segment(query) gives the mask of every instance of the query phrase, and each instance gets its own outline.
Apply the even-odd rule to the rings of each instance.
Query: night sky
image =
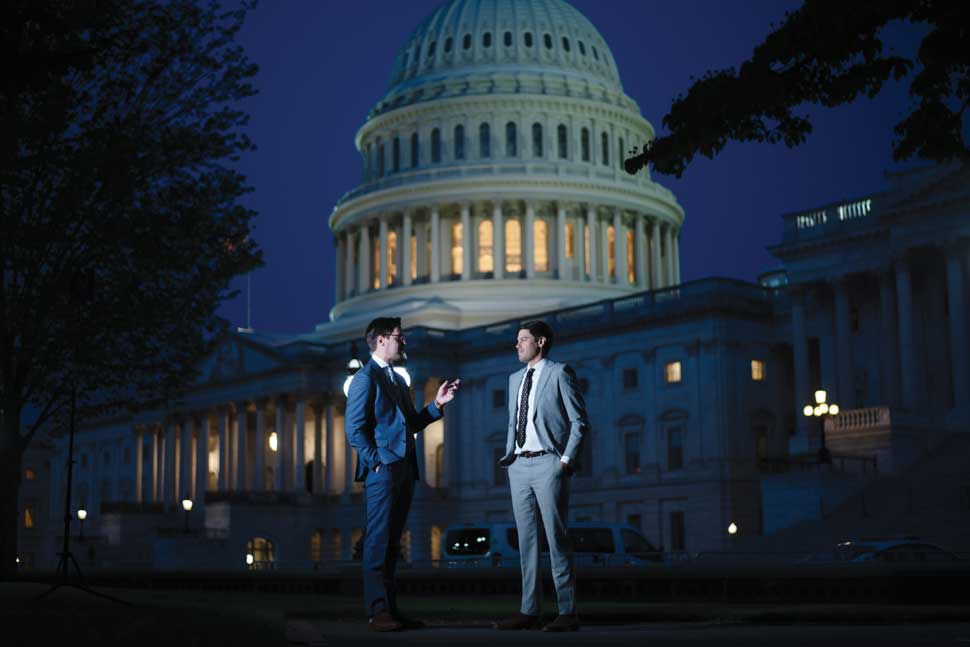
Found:
[[[240,39],[251,59],[261,67],[256,82],[259,94],[243,104],[251,116],[248,132],[259,148],[239,163],[254,189],[245,201],[258,212],[253,235],[264,251],[265,266],[252,275],[252,326],[262,333],[304,333],[328,319],[333,300],[333,242],[326,220],[340,197],[360,181],[360,161],[352,140],[372,106],[384,95],[394,56],[418,23],[441,4],[441,0],[356,0],[352,1],[265,0],[249,17]],[[892,129],[910,105],[905,82],[890,84],[874,101],[864,98],[835,110],[805,106],[804,111],[814,118],[814,130],[807,143],[795,149],[761,144],[730,144],[715,160],[695,159],[681,180],[657,175],[653,179],[671,189],[687,213],[681,241],[682,280],[721,276],[754,281],[759,273],[776,265],[765,248],[781,240],[781,214],[883,190],[885,170],[897,167],[891,157]],[[658,132],[673,99],[708,70],[737,66],[798,1],[766,0],[725,2],[694,0],[665,3],[643,0],[572,0],[610,44],[625,90]],[[244,292],[219,311],[235,326],[246,325]],[[896,26],[886,39],[901,51],[912,51],[917,40],[909,28]],[[244,290],[246,280],[240,279],[233,286]]]

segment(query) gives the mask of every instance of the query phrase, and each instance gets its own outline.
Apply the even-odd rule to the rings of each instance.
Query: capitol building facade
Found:
[[[362,331],[374,316],[402,316],[407,335],[407,375],[416,401],[428,401],[441,378],[462,378],[461,394],[418,439],[421,478],[406,534],[408,557],[415,562],[439,559],[443,530],[451,524],[512,521],[507,477],[496,461],[505,444],[508,375],[519,367],[512,349],[519,322],[541,316],[559,334],[553,356],[577,369],[592,425],[570,504],[572,520],[630,524],[673,556],[732,549],[739,536],[763,536],[816,517],[822,497],[833,507],[882,474],[899,474],[953,435],[970,431],[968,321],[968,177],[962,168],[937,168],[890,175],[886,190],[784,216],[784,238],[773,250],[781,265],[756,284],[720,279],[680,283],[679,244],[685,213],[669,190],[652,181],[647,170],[629,176],[622,161],[655,134],[623,87],[610,48],[590,22],[563,0],[452,0],[435,11],[408,37],[393,63],[389,87],[356,135],[363,180],[340,200],[328,218],[336,246],[335,303],[329,320],[304,335],[282,337],[242,329],[225,337],[180,401],[95,423],[78,434],[73,508],[88,511],[82,565],[103,569],[234,570],[257,567],[312,572],[349,559],[364,526],[361,486],[352,480],[355,457],[344,436],[344,385],[355,359],[367,360]],[[22,489],[20,544],[24,568],[54,569],[62,516],[67,439],[57,435],[24,458],[29,474]],[[817,469],[823,426],[801,414],[819,388],[843,410],[823,424],[833,462]]]

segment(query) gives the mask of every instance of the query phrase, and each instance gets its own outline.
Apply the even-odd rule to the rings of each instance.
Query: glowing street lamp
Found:
[[[79,537],[79,541],[84,541],[83,530],[85,520],[87,516],[87,511],[83,508],[79,508],[77,511],[77,517],[80,523]]]
[[[186,498],[181,501],[181,504],[185,513],[184,518],[185,519],[184,530],[185,534],[189,534],[189,514],[192,509],[193,505],[193,500]]]
[[[269,440],[269,447],[271,451],[276,452],[278,451],[278,437],[276,431],[270,433]]]
[[[727,530],[730,535],[736,535],[739,529],[738,525],[734,522],[732,521],[729,525]]]
[[[821,445],[818,454],[818,460],[819,464],[831,464],[831,455],[826,445],[825,430],[825,416],[834,416],[838,415],[840,410],[838,405],[834,403],[827,403],[827,394],[825,390],[816,390],[814,394],[815,404],[806,404],[803,409],[803,414],[807,417],[818,417],[821,426],[820,429],[821,433],[820,437]]]
[[[343,391],[346,397],[348,394],[350,385],[355,374],[362,366],[361,361],[355,357],[347,363],[347,370],[348,374],[343,384]]]

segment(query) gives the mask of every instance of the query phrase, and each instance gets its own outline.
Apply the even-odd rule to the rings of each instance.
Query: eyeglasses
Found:
[[[390,334],[386,335],[382,335],[385,337],[390,338],[396,338],[401,342],[405,342],[406,344],[406,336],[403,334]]]

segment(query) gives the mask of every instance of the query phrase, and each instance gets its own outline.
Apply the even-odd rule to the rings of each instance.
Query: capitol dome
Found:
[[[452,0],[439,7],[410,34],[394,59],[387,93],[379,99],[355,138],[364,173],[360,184],[341,198],[329,219],[337,253],[336,296],[330,323],[320,325],[339,337],[342,329],[358,334],[361,323],[378,313],[403,315],[407,324],[459,329],[679,283],[679,234],[685,214],[670,191],[653,182],[645,169],[633,177],[623,170],[623,157],[653,138],[654,130],[622,88],[614,58],[604,39],[586,18],[564,0]]]

